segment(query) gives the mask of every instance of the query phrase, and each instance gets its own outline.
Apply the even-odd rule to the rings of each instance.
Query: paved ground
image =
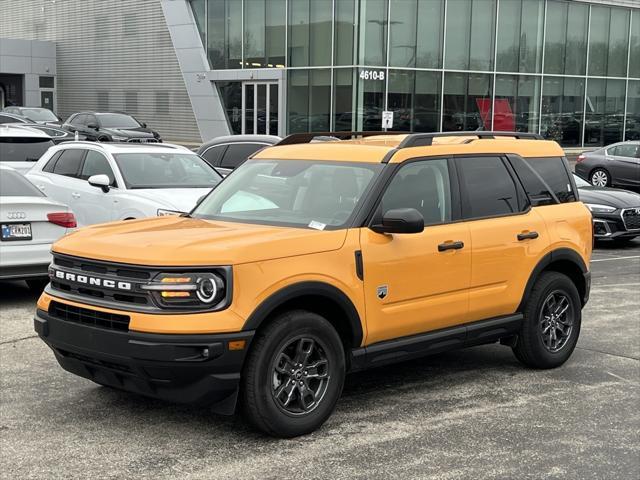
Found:
[[[637,479],[640,465],[640,241],[625,249],[601,248],[594,256],[592,298],[584,313],[582,334],[576,351],[566,366],[550,372],[522,369],[505,346],[479,347],[349,376],[337,412],[321,430],[304,438],[285,441],[266,438],[247,429],[241,419],[209,415],[208,411],[162,403],[100,387],[60,370],[49,350],[33,334],[31,321],[35,297],[19,284],[0,284],[0,475],[2,479],[47,478],[161,478],[201,479],[224,478],[434,478],[438,479],[527,478],[568,478]]]

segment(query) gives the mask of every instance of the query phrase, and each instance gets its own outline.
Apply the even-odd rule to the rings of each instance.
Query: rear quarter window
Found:
[[[569,169],[566,164],[566,160],[562,157],[543,157],[539,158],[526,158],[527,163],[535,170],[551,189],[561,203],[573,202],[577,200],[576,194],[573,190],[572,183],[569,176]]]

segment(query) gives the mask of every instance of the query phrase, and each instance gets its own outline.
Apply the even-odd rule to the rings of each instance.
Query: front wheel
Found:
[[[242,401],[248,419],[257,429],[274,436],[288,438],[310,433],[320,427],[332,413],[341,394],[345,375],[345,354],[341,339],[331,324],[322,316],[303,310],[295,310],[280,315],[261,332],[254,341],[243,372]]]
[[[565,363],[572,353],[577,343],[581,324],[581,301],[576,287],[570,278],[560,272],[543,272],[536,281],[523,311],[524,317],[516,345],[512,348],[518,360],[529,367],[544,369],[557,367]]]

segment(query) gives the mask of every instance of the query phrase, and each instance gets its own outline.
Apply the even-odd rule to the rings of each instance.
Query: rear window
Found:
[[[0,161],[5,162],[12,162],[37,161],[50,147],[54,145],[52,141],[48,138],[11,137],[0,137]]]
[[[10,170],[2,170],[0,176],[0,197],[15,196],[25,197],[30,196],[42,197],[44,194],[23,176],[17,172]]]
[[[577,200],[575,193],[573,190],[569,174],[569,168],[565,165],[566,161],[563,157],[546,157],[542,158],[527,158],[525,159],[531,167],[535,170],[551,189],[561,203],[573,202]]]

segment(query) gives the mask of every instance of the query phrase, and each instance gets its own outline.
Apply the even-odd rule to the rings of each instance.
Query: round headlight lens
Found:
[[[213,278],[207,278],[198,278],[198,287],[196,293],[199,300],[204,303],[209,303],[213,302],[216,298],[218,293],[218,287],[215,282]]]

